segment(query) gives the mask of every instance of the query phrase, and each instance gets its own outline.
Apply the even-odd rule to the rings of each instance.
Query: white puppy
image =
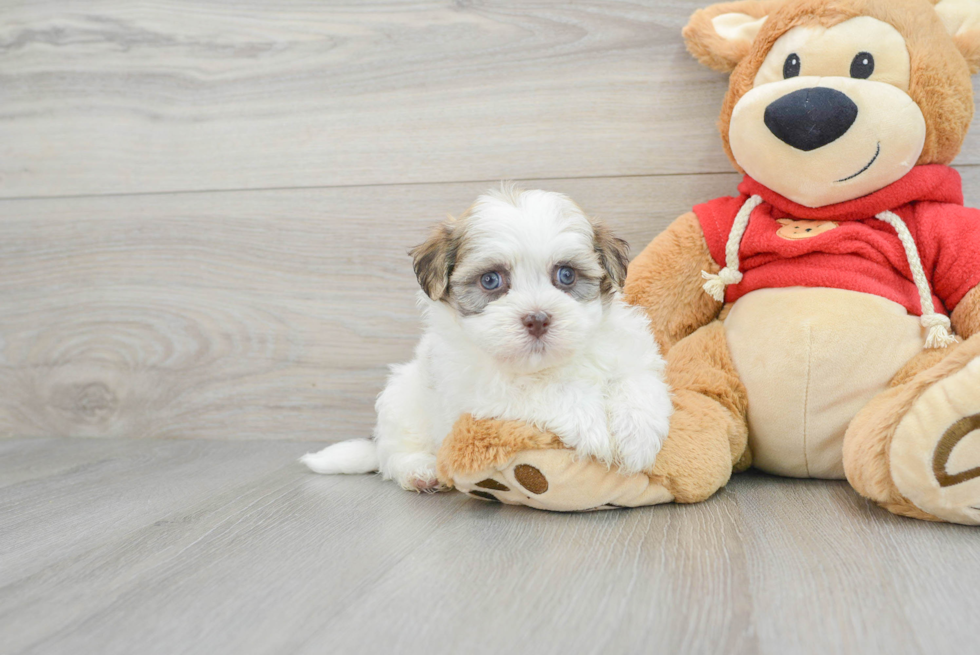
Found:
[[[319,473],[360,473],[378,470],[408,490],[435,490],[438,486],[435,463],[438,448],[460,415],[523,421],[552,432],[583,456],[590,456],[629,473],[650,469],[667,433],[673,404],[663,377],[665,367],[643,312],[623,302],[620,291],[626,274],[628,246],[563,195],[541,191],[520,192],[508,186],[480,197],[461,218],[440,224],[428,241],[413,250],[415,272],[426,295],[419,294],[426,328],[413,361],[395,367],[375,406],[379,416],[372,441],[362,439],[338,443],[301,459]]]

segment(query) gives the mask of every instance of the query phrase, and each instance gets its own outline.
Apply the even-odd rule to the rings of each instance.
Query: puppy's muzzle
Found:
[[[808,152],[832,143],[844,135],[855,122],[858,114],[858,107],[847,95],[834,89],[823,87],[795,90],[770,104],[766,109],[764,115],[764,123],[776,137],[796,149]]]
[[[532,337],[539,338],[545,334],[550,326],[551,322],[551,318],[550,314],[543,312],[537,312],[525,315],[522,319],[522,323]]]

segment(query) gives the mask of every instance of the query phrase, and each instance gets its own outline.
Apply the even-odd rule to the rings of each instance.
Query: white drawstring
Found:
[[[704,290],[718,302],[724,302],[725,292],[727,286],[740,283],[743,277],[739,270],[739,252],[741,241],[747,228],[751,214],[763,201],[761,197],[753,194],[743,205],[737,214],[726,246],[726,266],[720,270],[718,274],[711,274],[706,271],[702,271],[702,276],[706,281],[703,286]]]
[[[878,214],[876,218],[890,225],[895,229],[904,248],[914,281],[920,297],[921,317],[921,324],[928,329],[925,347],[930,349],[939,348],[944,348],[956,343],[956,339],[950,334],[951,323],[948,317],[935,311],[931,288],[926,277],[916,244],[907,226],[899,216],[890,211],[885,211]]]
[[[920,297],[921,323],[928,331],[924,347],[931,349],[948,347],[956,342],[956,338],[952,336],[950,318],[935,311],[931,289],[925,274],[916,244],[908,228],[899,216],[889,211],[878,213],[876,218],[892,226],[896,231],[905,251],[915,284]],[[702,271],[702,276],[706,281],[703,286],[704,290],[717,301],[724,302],[726,286],[740,283],[743,277],[740,271],[739,252],[741,241],[747,229],[751,214],[762,202],[762,197],[753,194],[743,205],[736,217],[726,245],[726,265],[717,275]]]

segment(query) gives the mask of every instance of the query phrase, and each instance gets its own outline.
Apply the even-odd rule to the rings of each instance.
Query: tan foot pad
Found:
[[[946,521],[980,526],[980,358],[976,358],[957,372],[927,388],[915,402],[896,430],[891,447],[891,464],[892,476],[898,490],[919,508]]]
[[[453,480],[457,489],[478,499],[515,505],[524,505],[537,509],[555,511],[583,511],[652,505],[671,502],[674,498],[665,488],[650,481],[649,477],[641,474],[625,476],[589,459],[576,459],[573,450],[524,450],[499,469],[487,470],[470,475],[457,475]]]

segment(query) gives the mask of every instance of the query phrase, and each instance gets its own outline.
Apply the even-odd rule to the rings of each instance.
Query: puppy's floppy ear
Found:
[[[935,6],[935,10],[939,15],[947,29],[952,36],[956,45],[967,61],[973,74],[980,72],[980,0],[940,0]]]
[[[433,300],[443,300],[448,292],[449,282],[458,249],[457,222],[451,218],[434,228],[430,236],[427,240],[410,251],[417,280],[425,293]]]
[[[731,72],[742,59],[749,53],[753,42],[769,15],[784,0],[744,0],[737,2],[720,3],[695,12],[682,32],[689,52],[705,66],[721,72]]]
[[[597,221],[592,221],[594,244],[595,250],[599,256],[601,264],[614,288],[622,289],[625,282],[629,260],[629,244],[624,240],[614,236],[607,226]],[[610,291],[605,283],[602,287],[603,292]]]

